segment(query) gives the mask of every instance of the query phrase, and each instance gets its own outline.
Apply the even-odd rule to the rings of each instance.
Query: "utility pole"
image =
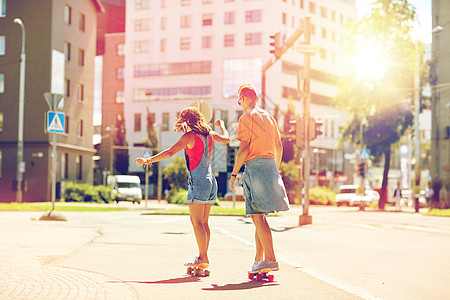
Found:
[[[23,147],[24,143],[23,141],[24,119],[24,105],[25,83],[25,67],[26,63],[25,40],[25,27],[21,19],[15,18],[13,22],[17,24],[21,27],[22,33],[22,42],[21,46],[20,67],[19,90],[18,122],[18,130],[17,153],[17,171],[16,178],[17,184],[16,189],[16,202],[21,203],[23,199],[22,200],[23,175],[25,168],[25,164],[23,160]]]
[[[304,93],[303,91],[304,99],[303,103],[304,107],[304,139],[305,139],[303,156],[304,184],[304,195],[303,214],[299,216],[299,225],[303,225],[312,224],[312,216],[309,215],[309,188],[310,166],[310,128],[311,124],[310,119],[310,103],[311,99],[310,86],[310,52],[306,51],[304,53]],[[311,41],[311,18],[306,16],[305,21],[305,31],[304,42],[306,46],[310,45]]]
[[[419,125],[420,103],[420,65],[419,54],[418,41],[415,45],[415,60],[414,85],[415,115],[414,126],[415,148],[415,164],[414,168],[415,172],[415,179],[413,191],[414,201],[414,207],[416,212],[420,211],[419,210],[420,185],[420,151],[420,130]]]

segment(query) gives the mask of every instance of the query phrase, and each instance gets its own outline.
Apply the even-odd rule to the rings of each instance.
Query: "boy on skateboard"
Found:
[[[216,202],[217,194],[217,183],[211,168],[211,157],[213,140],[220,143],[229,143],[229,137],[222,120],[216,120],[215,125],[221,128],[221,134],[212,131],[210,125],[205,121],[203,116],[197,108],[193,107],[188,107],[181,112],[177,121],[174,127],[175,132],[184,131],[183,136],[171,147],[149,158],[138,157],[133,161],[139,166],[148,165],[171,157],[184,148],[187,167],[189,172],[187,201],[189,208],[191,221],[199,250],[199,254],[184,264],[185,266],[198,268],[206,268],[209,264],[208,253],[207,255],[210,239],[210,231],[208,222],[211,205]]]
[[[271,231],[265,215],[271,212],[289,210],[289,203],[283,182],[278,171],[280,167],[283,149],[276,121],[270,114],[256,105],[258,99],[255,86],[246,83],[239,88],[239,103],[245,112],[239,119],[237,134],[236,138],[241,142],[229,184],[230,189],[235,191],[233,186],[240,169],[245,162],[245,171],[243,177],[243,184],[246,212],[251,218],[255,226],[255,235],[256,253],[254,263],[247,273],[252,274],[279,270],[279,266],[275,256]]]

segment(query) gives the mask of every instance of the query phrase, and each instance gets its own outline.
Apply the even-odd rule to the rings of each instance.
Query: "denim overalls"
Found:
[[[189,159],[185,149],[185,156],[189,174],[188,181],[188,186],[187,203],[191,203],[191,202],[204,204],[209,203],[215,203],[217,196],[217,183],[212,171],[211,166],[211,160],[209,156],[209,144],[211,141],[211,135],[207,135],[206,140],[204,136],[198,135],[203,144],[203,152],[201,160],[197,167],[191,171],[189,169]],[[198,140],[196,138],[196,143]]]

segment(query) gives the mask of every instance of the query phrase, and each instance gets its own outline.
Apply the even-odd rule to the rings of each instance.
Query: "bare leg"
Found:
[[[259,261],[263,260],[264,256],[264,251],[263,246],[256,230],[255,228],[255,240],[256,250],[255,261]]]
[[[266,260],[272,261],[276,261],[275,253],[274,253],[272,236],[270,228],[265,216],[263,215],[251,215],[252,221],[254,222],[256,229],[256,233],[258,236],[263,249],[264,255]]]
[[[199,252],[199,260],[208,260],[207,249],[208,251],[210,236],[210,231],[208,223],[209,214],[211,206],[210,204],[189,203],[190,216],[191,222],[193,226],[194,232],[198,246]]]

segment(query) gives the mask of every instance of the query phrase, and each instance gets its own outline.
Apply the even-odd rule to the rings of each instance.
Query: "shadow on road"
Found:
[[[210,291],[218,291],[239,290],[245,290],[263,287],[264,286],[278,286],[279,284],[271,282],[263,281],[247,281],[249,282],[245,282],[236,284],[228,284],[221,286],[214,284],[213,283],[211,288],[204,288],[201,290]]]
[[[193,276],[184,276],[182,277],[169,279],[154,281],[130,281],[122,280],[112,281],[108,281],[108,283],[127,283],[148,284],[172,284],[187,283],[200,281],[201,277]]]

